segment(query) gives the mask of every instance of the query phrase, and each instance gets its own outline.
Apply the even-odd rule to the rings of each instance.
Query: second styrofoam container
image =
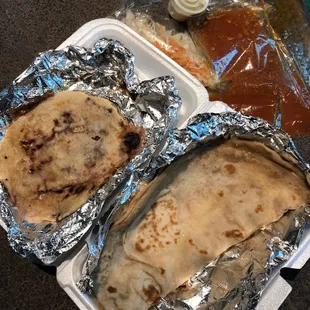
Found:
[[[271,275],[266,287],[263,292],[258,304],[256,310],[277,310],[290,293],[292,289],[288,282],[281,277],[280,272],[281,268],[301,269],[310,258],[310,227],[306,227],[304,231],[298,248],[295,253],[291,256],[289,260],[285,262],[276,268]],[[80,292],[76,285],[77,282],[81,279],[83,267],[86,261],[88,252],[86,244],[77,254],[69,258],[57,268],[57,280],[59,284],[66,292],[81,310],[98,310],[99,308],[97,300],[94,296]],[[227,105],[221,102],[212,102],[212,106],[206,107],[201,106],[197,111],[197,113],[211,112],[214,113],[220,113],[232,111]]]
[[[306,229],[297,250],[288,261],[281,265],[273,272],[267,285],[263,292],[263,293],[255,310],[274,310],[278,309],[293,289],[288,282],[281,277],[280,272],[281,268],[301,269],[310,258],[310,229]],[[81,310],[99,310],[97,299],[92,295],[81,293],[75,284],[81,279],[83,266],[86,260],[88,252],[86,244],[78,254],[64,262],[61,266],[57,268],[57,279],[59,284],[66,292]]]

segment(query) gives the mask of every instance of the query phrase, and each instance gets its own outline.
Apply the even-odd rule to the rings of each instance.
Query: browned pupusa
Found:
[[[121,209],[109,234],[106,246],[101,257],[100,267],[96,279],[96,293],[99,301],[105,310],[147,310],[160,296],[164,296],[181,285],[207,264],[230,247],[246,239],[258,229],[279,219],[288,210],[297,209],[309,202],[309,189],[303,176],[294,166],[284,160],[276,153],[259,143],[243,141],[230,141],[210,149],[199,149],[193,153],[185,156],[173,164],[138,194],[125,209]],[[130,217],[131,213],[139,216]],[[144,210],[137,214],[136,210]]]
[[[49,98],[25,115],[21,116],[10,125],[3,140],[0,145],[0,179],[9,192],[11,200],[21,214],[23,219],[35,223],[46,221],[58,221],[79,208],[120,167],[126,163],[141,147],[143,140],[143,130],[130,125],[120,114],[115,106],[108,100],[87,95],[81,92],[63,91]]]

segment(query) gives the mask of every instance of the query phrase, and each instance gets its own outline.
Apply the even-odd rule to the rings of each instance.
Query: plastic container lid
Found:
[[[203,12],[207,7],[209,3],[209,0],[170,0],[168,6],[168,10],[171,17],[178,21],[184,21],[188,19],[188,18],[192,16]]]

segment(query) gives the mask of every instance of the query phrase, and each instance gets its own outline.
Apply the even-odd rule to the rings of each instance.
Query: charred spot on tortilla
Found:
[[[149,302],[154,303],[159,297],[160,292],[152,285],[150,283],[147,288],[143,288],[143,292],[144,294],[147,298]]]
[[[63,120],[63,123],[66,124],[70,124],[74,122],[74,120],[71,112],[69,111],[64,111],[61,116],[62,116]]]
[[[111,286],[110,286],[107,288],[108,292],[112,294],[117,292],[117,289]]]
[[[255,209],[256,214],[257,213],[262,212],[264,211],[264,207],[263,209],[262,205],[258,204],[256,208]],[[295,200],[294,197],[293,200]]]
[[[226,164],[224,167],[227,173],[230,174],[234,174],[236,171],[236,167],[232,164]]]
[[[241,240],[244,236],[242,232],[238,229],[232,229],[234,230],[226,231],[225,230],[224,235],[228,238],[237,238],[235,239],[241,238]]]
[[[98,141],[100,138],[100,136],[99,136],[92,137],[93,140]]]
[[[140,242],[136,242],[135,248],[136,246],[137,251],[142,252],[144,251],[144,249],[141,245]]]
[[[97,97],[89,96],[81,92],[69,91],[64,91],[47,98],[26,114],[21,115],[8,126],[5,136],[0,145],[0,180],[5,186],[21,217],[31,223],[37,223],[49,221],[54,222],[59,221],[81,207],[115,172],[119,168],[125,165],[143,145],[144,139],[144,130],[131,124],[119,112],[109,100]]]
[[[126,134],[124,138],[124,143],[127,147],[129,150],[129,151],[137,149],[139,147],[141,140],[141,138],[139,134],[135,132],[130,132]]]
[[[192,239],[189,239],[188,241],[191,246],[194,247],[197,252],[203,255],[207,255],[208,253],[208,251],[201,249],[196,245]]]

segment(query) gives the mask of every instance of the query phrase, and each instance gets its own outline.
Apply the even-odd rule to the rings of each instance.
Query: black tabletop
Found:
[[[121,6],[122,0],[107,0],[103,1],[97,0],[73,0],[69,1],[61,0],[26,0],[0,0],[0,89],[7,87],[12,80],[26,68],[38,52],[57,47],[71,34],[85,23],[93,19],[105,17]],[[55,270],[40,268],[19,256],[10,248],[4,231],[0,227],[0,309],[7,310],[53,310],[57,309],[61,310],[78,309],[71,300],[58,285],[54,274]],[[310,261],[298,274],[290,272],[286,276],[290,279],[289,283],[293,286],[293,290],[280,309],[309,309],[310,301]],[[310,138],[300,138],[295,140],[303,155],[310,161]]]

